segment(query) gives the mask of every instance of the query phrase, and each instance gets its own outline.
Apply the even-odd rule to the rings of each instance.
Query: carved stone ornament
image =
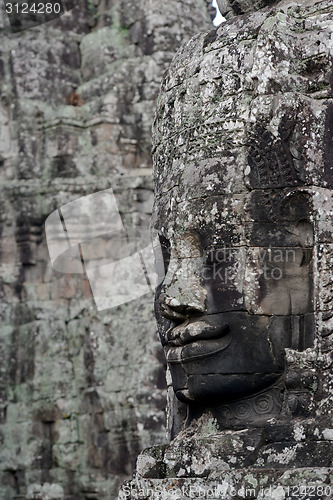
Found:
[[[333,108],[332,100],[333,1],[261,2],[220,0],[221,12],[229,11],[230,19],[211,32],[199,34],[178,52],[163,82],[154,123],[155,201],[152,229],[162,245],[156,252],[162,282],[156,294],[156,314],[159,333],[168,365],[169,398],[168,409],[169,445],[146,451],[139,456],[136,477],[120,492],[120,498],[134,498],[141,488],[152,487],[152,494],[142,498],[158,498],[157,489],[185,491],[165,498],[200,498],[189,494],[190,487],[214,491],[209,498],[306,499],[333,499],[331,483],[333,455],[332,395],[333,295]],[[254,488],[253,496],[246,495],[245,488]]]

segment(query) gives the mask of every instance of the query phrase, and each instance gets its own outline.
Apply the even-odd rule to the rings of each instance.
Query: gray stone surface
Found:
[[[96,310],[87,280],[78,275],[65,275],[52,270],[45,240],[44,223],[47,216],[57,208],[79,197],[111,187],[115,190],[123,219],[128,226],[138,228],[148,225],[153,198],[151,150],[151,122],[160,81],[177,48],[194,34],[210,25],[209,9],[204,0],[170,1],[162,6],[160,1],[84,1],[58,20],[20,33],[11,33],[2,3],[0,9],[0,164],[1,242],[0,267],[1,282],[0,373],[0,499],[59,500],[113,499],[120,483],[131,474],[137,454],[141,449],[164,441],[165,381],[163,355],[157,338],[151,295],[100,314]]]

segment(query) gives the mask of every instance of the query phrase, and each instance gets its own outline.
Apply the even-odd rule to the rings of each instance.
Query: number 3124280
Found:
[[[10,3],[6,3],[6,14],[13,14],[15,13],[20,14],[27,14],[31,13],[40,14],[49,14],[53,13],[57,14],[61,12],[61,7],[60,3],[34,3],[29,6],[28,3],[21,3],[23,4],[16,3],[14,4]]]

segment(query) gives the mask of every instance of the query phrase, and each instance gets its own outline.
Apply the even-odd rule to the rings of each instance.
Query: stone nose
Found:
[[[159,309],[161,314],[165,317],[176,321],[183,320],[191,316],[195,316],[205,314],[206,310],[207,292],[206,288],[202,284],[202,258],[200,252],[194,244],[190,245],[188,240],[193,243],[190,237],[183,238],[181,247],[172,251],[168,269],[161,288],[161,294],[159,300]]]
[[[159,298],[158,301],[160,313],[166,318],[174,320],[181,320],[186,319],[186,315],[184,313],[180,312],[176,305],[172,306],[172,299],[166,295],[167,294],[162,293]]]
[[[196,316],[204,314],[206,312],[205,301],[198,301],[184,300],[182,301],[177,298],[170,296],[166,293],[162,293],[159,298],[159,309],[161,314],[166,318],[176,321],[182,321],[186,320],[189,316]]]

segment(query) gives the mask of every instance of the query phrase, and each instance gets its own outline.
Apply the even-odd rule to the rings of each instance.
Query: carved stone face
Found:
[[[271,15],[263,12],[259,15],[252,14],[221,25],[218,29],[194,39],[176,57],[163,83],[155,117],[153,146],[156,193],[154,223],[164,248],[164,263],[167,271],[157,295],[156,312],[160,334],[171,372],[173,387],[178,398],[191,406],[234,408],[247,397],[254,408],[258,393],[272,393],[279,386],[284,395],[284,407],[273,414],[301,411],[296,408],[310,408],[310,403],[297,402],[305,392],[300,373],[304,366],[299,362],[297,377],[289,376],[297,360],[305,359],[307,355],[297,357],[299,352],[314,346],[314,330],[319,341],[321,317],[328,317],[332,308],[327,259],[332,245],[331,211],[333,179],[331,146],[332,109],[316,98],[310,101],[304,90],[304,78],[310,87],[313,76],[295,75],[295,67],[286,65],[291,53],[307,54],[309,47],[305,34],[301,42],[293,36],[297,29],[296,17],[291,31],[289,14],[271,13],[274,23],[261,20]],[[281,36],[287,48],[283,53],[276,49],[276,38]],[[175,404],[171,411],[178,418],[183,408]],[[313,266],[317,276],[313,281]]]
[[[304,194],[294,189],[286,189],[274,196],[277,212],[268,210],[265,204],[266,192],[256,191],[240,194],[220,194],[204,198],[189,198],[180,194],[186,190],[181,188],[173,199],[173,194],[160,198],[157,204],[158,216],[156,225],[162,246],[165,276],[156,298],[156,313],[161,339],[170,369],[175,392],[180,401],[211,407],[220,405],[256,394],[271,386],[280,379],[284,371],[285,347],[303,351],[313,343],[313,312],[312,261],[313,233],[309,218],[309,200]]]

